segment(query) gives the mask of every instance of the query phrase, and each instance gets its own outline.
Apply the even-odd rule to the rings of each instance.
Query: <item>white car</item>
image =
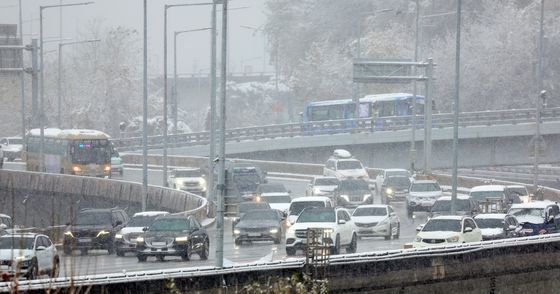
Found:
[[[505,187],[506,195],[513,196],[517,196],[520,200],[521,203],[528,203],[532,201],[532,196],[528,191],[526,187],[527,186],[519,185],[509,185]]]
[[[354,253],[357,249],[357,236],[354,230],[354,225],[348,211],[342,208],[335,209],[331,208],[319,208],[311,207],[303,210],[294,224],[290,227],[286,233],[286,252],[288,256],[295,255],[298,249],[305,250],[307,242],[307,233],[309,228],[323,229],[323,234],[319,242],[330,247],[331,254],[339,254],[342,247],[345,248],[347,253]]]
[[[352,217],[358,237],[385,237],[386,241],[392,238],[398,239],[400,235],[400,221],[393,208],[388,205],[360,205],[353,212]]]
[[[0,139],[0,144],[2,147],[3,155],[1,154],[2,152],[0,152],[0,156],[6,157],[8,161],[14,161],[16,157],[17,158],[21,158],[21,154],[23,149],[23,141],[21,137],[6,137]]]
[[[425,211],[429,212],[437,199],[443,195],[443,191],[438,182],[434,180],[417,180],[412,182],[407,197],[406,201],[407,205],[407,212],[409,216],[412,216],[413,212],[418,211]]]
[[[306,189],[306,196],[330,196],[334,195],[335,189],[338,187],[339,181],[336,177],[327,177],[322,176],[318,177],[314,177],[308,185]]]
[[[11,277],[17,277],[22,276],[30,280],[46,274],[54,278],[58,277],[60,266],[60,260],[55,246],[48,236],[42,234],[28,233],[19,233],[15,234],[9,234],[0,236],[0,271],[7,274]]]
[[[395,168],[393,169],[385,169],[379,173],[376,177],[375,182],[375,189],[379,195],[380,193],[381,195],[381,188],[384,182],[387,177],[396,176],[402,176],[409,177],[412,181],[413,179],[410,174],[408,170],[404,169]]]
[[[207,183],[202,172],[199,168],[187,168],[183,169],[176,169],[171,171],[171,174],[168,178],[168,185],[174,189],[182,190],[203,196],[207,195],[206,194],[207,188]]]
[[[482,241],[482,236],[481,232],[473,218],[465,216],[440,216],[429,219],[426,224],[417,228],[418,233],[412,244],[413,247],[423,247],[472,242],[478,242]]]
[[[255,199],[254,200],[258,202],[268,202],[271,208],[279,210],[285,213],[287,213],[291,200],[290,191],[287,190],[283,184],[277,183],[262,183],[257,187]]]
[[[288,226],[294,223],[299,215],[304,209],[309,207],[328,208],[332,208],[335,206],[332,201],[329,197],[321,196],[307,196],[305,197],[300,197],[292,199],[288,210],[287,217],[287,224]]]
[[[127,224],[127,226],[118,231],[115,235],[115,249],[117,256],[124,256],[126,252],[136,252],[136,238],[142,235],[145,227],[149,227],[151,224],[157,217],[167,215],[169,214],[169,212],[163,211],[147,211],[143,212],[139,212],[134,214]]]
[[[356,159],[351,157],[351,155],[347,150],[338,149],[333,152],[333,154],[327,161],[324,167],[323,171],[323,175],[326,176],[336,177],[337,179],[342,180],[350,178],[355,178],[362,179],[369,182],[369,177],[368,173],[365,169],[360,161]]]

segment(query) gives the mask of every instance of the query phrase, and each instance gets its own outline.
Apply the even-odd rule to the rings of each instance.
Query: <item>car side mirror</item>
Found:
[[[464,232],[464,233],[468,233],[473,231],[473,228],[469,227],[465,227]]]
[[[64,225],[69,226],[72,224],[69,222],[68,222]]]
[[[117,222],[116,220],[115,227],[118,226],[122,225],[122,221],[118,220]]]
[[[345,224],[346,224],[346,221],[344,219],[340,219],[338,222],[338,224],[342,224],[340,225]]]
[[[146,232],[149,228],[150,227],[144,227],[143,226],[142,231]]]
[[[549,215],[548,220],[549,223],[553,223],[554,221],[554,216],[553,215]]]
[[[35,249],[38,251],[42,251],[46,249],[46,247],[41,245],[42,246],[39,246]]]
[[[287,191],[290,195],[292,192],[291,190],[287,190]]]
[[[3,223],[1,224],[0,225],[0,229],[4,230],[7,229],[7,225]]]
[[[512,231],[517,229],[517,226],[513,225],[511,225],[507,228],[510,230],[512,230]]]
[[[391,212],[389,215],[389,216],[394,217],[396,216],[396,213],[395,212]]]
[[[417,232],[419,232],[423,229],[424,225],[419,225],[416,229]]]

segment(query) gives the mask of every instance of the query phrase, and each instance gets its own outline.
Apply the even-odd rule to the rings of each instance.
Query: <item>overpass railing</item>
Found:
[[[368,133],[382,131],[396,131],[410,129],[412,116],[398,116],[383,118],[367,118],[321,121],[305,123],[295,123],[249,127],[227,129],[225,135],[226,141],[235,142],[250,140],[271,139],[283,137],[308,136],[351,132]],[[503,125],[511,125],[525,123],[531,123],[535,121],[535,109],[521,109],[519,110],[506,110],[471,112],[464,112],[460,114],[459,121],[460,127]],[[209,132],[201,132],[185,133],[174,135],[168,135],[168,143],[170,147],[205,145],[209,144]],[[116,147],[123,151],[140,149],[142,145],[142,136],[112,140]],[[433,115],[432,128],[447,128],[453,126],[453,113],[448,113]],[[541,121],[558,121],[560,117],[560,107],[544,109],[541,116]],[[161,135],[148,136],[148,148],[162,148],[165,138]],[[417,115],[418,127],[423,129],[423,117]]]

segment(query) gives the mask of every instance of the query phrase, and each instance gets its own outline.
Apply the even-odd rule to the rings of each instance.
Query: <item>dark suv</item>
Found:
[[[73,249],[79,249],[82,255],[86,255],[89,249],[107,249],[109,254],[113,254],[115,250],[114,244],[116,231],[117,232],[128,224],[128,217],[125,211],[119,208],[93,209],[89,208],[87,209],[82,209],[76,216],[73,223],[69,224],[64,234],[63,249],[64,253],[68,255],[71,254]]]

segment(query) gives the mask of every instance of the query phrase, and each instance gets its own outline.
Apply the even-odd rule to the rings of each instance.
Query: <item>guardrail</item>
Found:
[[[402,116],[400,117],[374,118],[367,118],[296,123],[227,129],[225,135],[226,141],[238,141],[268,139],[283,137],[308,136],[350,132],[368,133],[382,131],[394,131],[410,129],[412,116]],[[460,114],[459,121],[460,127],[476,126],[507,125],[535,122],[535,109],[522,109],[520,110],[507,110],[472,112],[464,112]],[[172,135],[168,135],[168,141],[169,147],[204,145],[209,144],[209,132],[195,132]],[[126,151],[139,149],[142,145],[142,137],[133,137],[129,138],[115,139],[112,141],[119,150]],[[432,128],[445,128],[453,126],[453,113],[433,114]],[[544,109],[540,117],[543,122],[560,120],[560,107]],[[165,139],[162,135],[148,137],[148,148],[161,148]],[[422,128],[423,117],[417,116],[418,126]]]

